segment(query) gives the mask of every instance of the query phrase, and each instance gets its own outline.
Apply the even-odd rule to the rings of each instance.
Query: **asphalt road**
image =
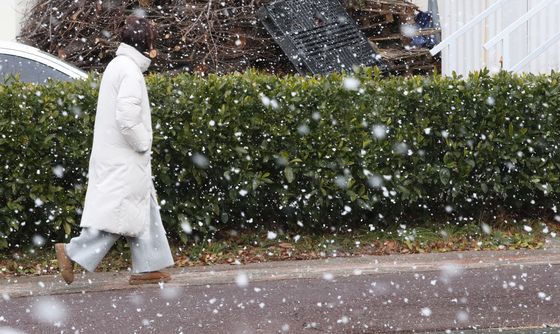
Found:
[[[524,264],[479,268],[467,268],[453,264],[444,264],[437,270],[430,269],[383,273],[366,273],[359,269],[346,276],[338,276],[325,271],[321,277],[252,281],[242,274],[230,283],[192,284],[177,284],[108,291],[76,291],[59,295],[9,297],[5,292],[0,300],[0,327],[5,326],[27,333],[230,333],[353,333],[428,332],[473,328],[487,328],[560,326],[560,264]]]

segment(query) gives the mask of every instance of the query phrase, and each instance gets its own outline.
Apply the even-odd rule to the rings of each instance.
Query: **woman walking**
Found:
[[[151,157],[152,133],[150,105],[143,73],[147,70],[151,62],[147,55],[153,48],[154,33],[148,20],[137,17],[128,17],[121,32],[121,43],[113,60],[108,64],[101,81],[94,130],[93,146],[89,166],[89,180],[81,223],[81,234],[66,244],[61,243],[54,245],[62,277],[68,285],[74,281],[73,267],[75,262],[92,273],[116,241],[122,236],[127,238],[131,252],[133,274],[129,279],[130,284],[156,283],[170,281],[170,275],[161,270],[174,264],[160,215],[151,173]]]

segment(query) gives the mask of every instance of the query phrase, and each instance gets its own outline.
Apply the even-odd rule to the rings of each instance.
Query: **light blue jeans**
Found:
[[[174,265],[174,263],[164,228],[161,219],[157,203],[153,196],[150,196],[150,225],[148,230],[142,235],[138,237],[126,237],[128,243],[131,250],[132,268],[132,273],[139,273],[157,271]],[[72,239],[66,246],[66,253],[71,260],[77,263],[88,271],[93,272],[117,240],[123,236],[116,234],[110,233],[90,228],[83,228],[80,235]]]

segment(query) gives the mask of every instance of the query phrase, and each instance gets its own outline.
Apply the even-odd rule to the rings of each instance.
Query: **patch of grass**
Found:
[[[176,267],[187,267],[218,264],[239,264],[274,261],[314,259],[333,257],[398,254],[479,250],[535,249],[543,247],[546,236],[554,236],[560,232],[559,225],[552,222],[546,223],[540,220],[513,223],[500,223],[498,228],[492,228],[480,221],[462,225],[446,224],[434,224],[430,227],[401,225],[388,228],[371,230],[367,228],[330,233],[301,235],[293,233],[280,233],[273,239],[267,239],[267,231],[255,232],[235,232],[212,239],[204,239],[198,242],[171,245]],[[10,253],[0,254],[0,276],[20,276],[54,274],[58,272],[55,254],[51,247],[30,248],[14,250]],[[121,271],[130,269],[130,250],[123,238],[113,248],[99,266],[98,271]]]

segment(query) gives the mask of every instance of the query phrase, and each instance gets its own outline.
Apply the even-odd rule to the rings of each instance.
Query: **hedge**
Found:
[[[332,75],[327,77],[273,76],[251,72],[226,76],[160,75],[147,77],[153,110],[154,137],[153,167],[164,223],[171,236],[186,240],[184,229],[205,236],[232,229],[337,230],[393,224],[421,224],[440,221],[460,224],[501,210],[514,213],[520,218],[551,213],[560,195],[559,137],[560,75],[515,75],[504,72],[492,76],[486,71],[471,74],[468,78],[452,77],[373,78],[370,70],[352,76]],[[93,79],[72,83],[52,82],[41,87],[17,82],[0,89],[0,247],[22,247],[32,242],[36,245],[67,239],[77,232],[87,183],[87,168],[92,138],[98,79]]]

